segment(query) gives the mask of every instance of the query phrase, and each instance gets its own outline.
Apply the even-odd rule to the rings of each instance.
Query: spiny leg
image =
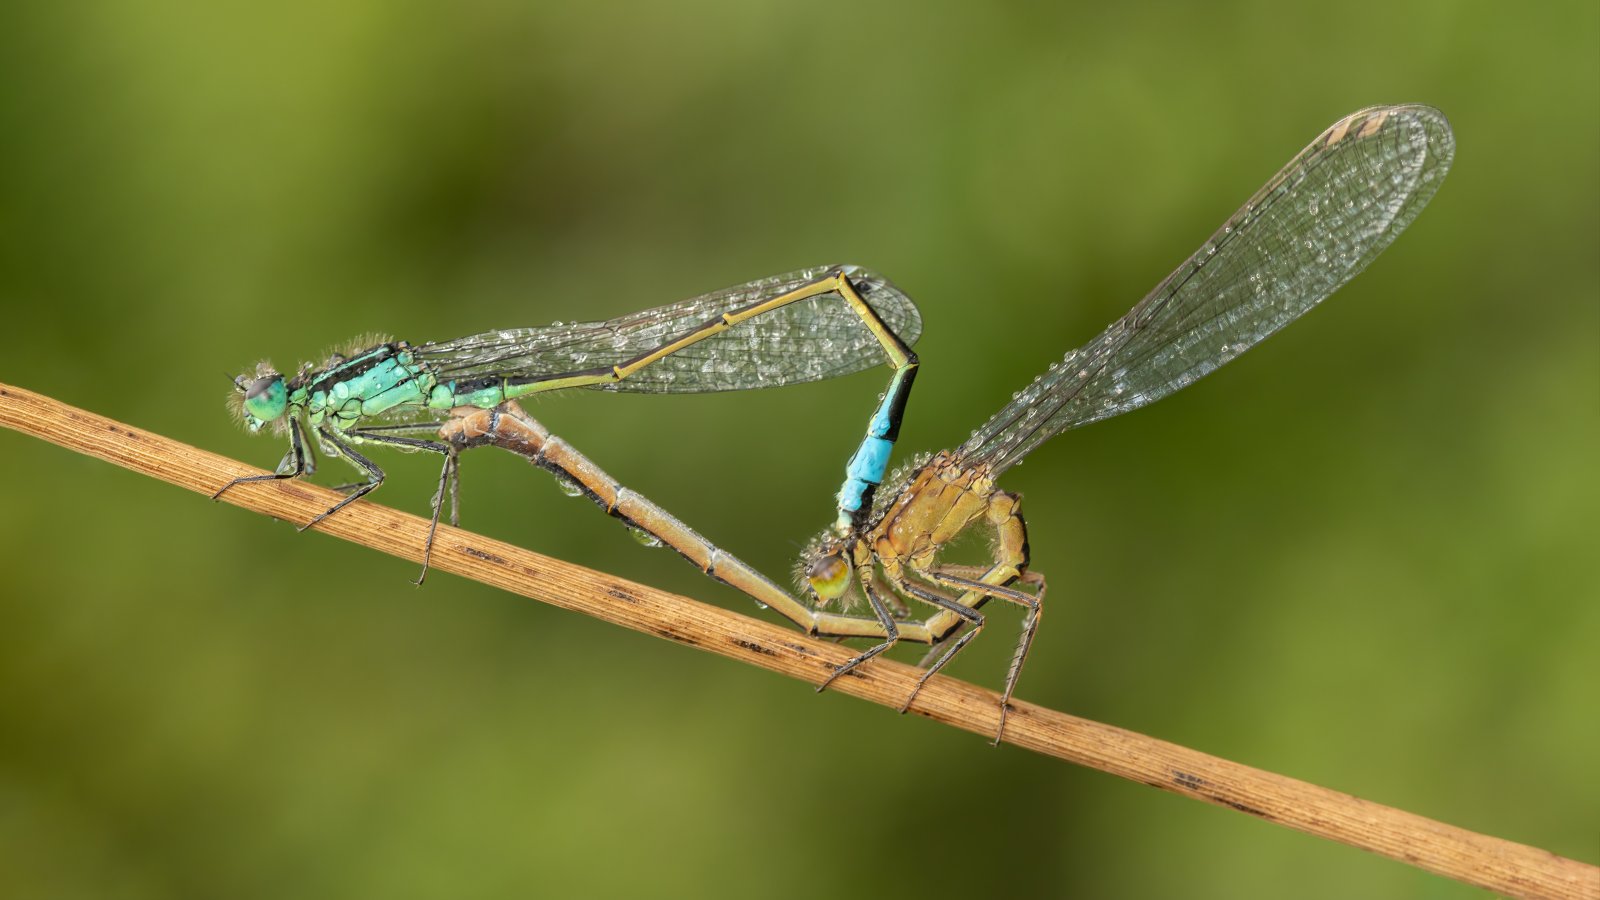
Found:
[[[989,584],[983,581],[955,576],[935,568],[922,574],[942,586],[966,591],[968,595],[978,595],[1006,600],[1023,606],[1026,610],[1022,632],[1004,684],[1000,707],[1000,721],[993,743],[998,744],[1003,736],[1011,698],[1023,664],[1035,636],[1042,611],[1042,602],[1045,590],[1045,579],[1037,573],[1026,572],[1017,577],[1018,581],[1034,585],[1037,592],[1032,595],[1007,587]],[[957,647],[938,662],[924,675],[923,680],[948,662]]]
[[[925,668],[945,651],[943,644],[947,639],[958,638],[970,624],[963,620],[957,623],[955,628],[938,637],[917,665],[918,668]],[[988,566],[953,564],[942,564],[934,568],[938,571],[948,574],[954,574],[969,578],[980,579],[989,570]],[[1023,576],[1022,580],[1031,582],[1030,573]]]
[[[860,582],[876,617],[884,631],[885,641],[863,652],[835,669],[816,689],[819,693],[827,688],[835,679],[853,670],[865,662],[881,654],[898,642],[899,634],[895,621],[890,615],[878,592],[868,565],[859,569]]]
[[[1042,615],[1043,603],[1047,588],[1046,580],[1042,574],[1030,571],[1025,573],[1019,578],[1019,582],[1032,585],[1034,589],[1033,595],[1038,605],[1031,613],[1031,627],[1026,627],[1022,638],[1020,639],[1007,675],[1004,701],[1008,704],[1038,627],[1038,619]],[[996,744],[1001,736],[997,735]]]
[[[931,567],[932,571],[936,571],[943,574],[979,580],[988,572],[991,566],[962,564],[942,564]]]
[[[955,623],[955,627],[944,630],[942,634],[930,627],[929,631],[934,637],[929,649],[917,664],[918,668],[925,669],[937,658],[946,652],[945,642],[952,639],[959,639],[971,625],[962,617]],[[937,567],[938,571],[974,578],[980,578],[990,567],[973,565],[944,564]],[[969,608],[976,608],[982,604],[975,603]]]
[[[314,472],[314,465],[310,463],[305,448],[299,419],[290,417],[290,449],[273,473],[264,475],[243,476],[235,478],[211,495],[211,499],[218,500],[223,493],[240,484],[297,478]],[[292,466],[289,471],[283,471],[285,464],[292,462]]]
[[[976,579],[949,574],[953,571],[971,571],[960,567],[932,567],[914,570],[915,574],[940,586],[955,588],[961,592],[954,602],[964,608],[975,609],[992,597],[1023,605],[1029,610],[1024,623],[1024,631],[1001,699],[999,723],[993,743],[997,744],[1003,737],[1010,700],[1020,669],[1019,659],[1025,657],[1037,627],[1039,608],[1038,598],[1005,586],[1020,579],[1042,586],[1042,578],[1026,576],[1029,558],[1026,525],[1019,509],[1020,497],[996,490],[988,496],[985,518],[995,529],[996,542],[994,560]],[[953,609],[943,609],[923,623],[929,634],[936,637],[947,636],[960,626],[961,618]],[[934,664],[928,675],[950,661],[954,653],[947,653]]]
[[[1007,684],[1006,697],[1009,698],[1015,675],[1027,653],[1037,629],[1037,622],[1042,613],[1042,604],[1046,587],[1044,575],[1030,571],[1018,575],[1015,582],[1032,586],[1035,591],[1031,594],[1010,587],[988,584],[981,580],[954,575],[952,571],[970,571],[976,567],[958,566],[938,566],[922,574],[941,586],[964,591],[968,595],[1002,599],[1021,605],[1027,610],[1022,633],[1013,663],[1013,669]]]
[[[353,431],[357,434],[363,439],[394,435],[437,433],[441,426],[440,420],[429,419],[424,421],[395,423],[379,425],[363,425]]]
[[[916,665],[920,669],[925,669],[937,658],[946,651],[944,642],[953,638],[958,639],[971,625],[964,620],[958,623],[957,627],[938,640],[931,644],[929,648]]]
[[[448,485],[454,485],[458,477],[458,456],[453,447],[448,444],[437,441],[401,436],[390,432],[412,429],[437,428],[435,424],[410,426],[406,425],[358,429],[348,433],[350,438],[363,442],[386,444],[413,450],[421,450],[440,454],[445,458],[436,492],[432,499],[430,525],[424,547],[422,570],[414,583],[421,586],[429,569],[432,549]],[[376,484],[359,486],[353,494],[334,508],[344,505],[376,488]],[[452,525],[456,524],[457,506],[453,504]],[[378,477],[379,484],[384,479],[380,470]],[[342,446],[341,451],[353,452]],[[332,440],[325,430],[324,437]],[[323,515],[331,514],[334,509]]]
[[[403,437],[407,433],[439,433],[441,425],[437,420],[362,427],[349,433],[363,442],[385,443],[413,450],[422,450],[447,456],[446,468],[441,475],[441,485],[448,479],[452,506],[451,525],[459,526],[459,460],[452,466],[447,458],[456,455],[459,449],[446,442]],[[436,494],[433,504],[435,526],[439,517],[438,513],[441,495]]]
[[[296,530],[304,531],[314,526],[346,506],[374,490],[383,483],[386,477],[384,471],[371,461],[340,440],[326,427],[318,429],[319,437],[353,465],[364,471],[369,478],[368,482],[359,486],[343,499]]]
[[[898,620],[908,619],[911,614],[910,609],[900,596],[881,579],[874,575],[874,583],[878,589],[880,598],[884,600],[891,613]]]
[[[452,452],[451,457],[453,461],[450,476],[450,503],[451,509],[450,524],[454,527],[459,527],[460,483],[459,458]]]
[[[367,442],[394,443],[412,449],[421,449],[442,454],[457,452],[465,447],[447,448],[445,442],[431,441],[416,442],[411,440],[395,441],[385,441],[384,437],[407,434],[438,433],[442,427],[436,419],[427,421],[368,426],[364,426],[352,432]],[[456,465],[445,473],[449,476],[451,508],[450,525],[459,527],[459,460]],[[361,486],[365,481],[337,486],[333,490],[348,491]]]
[[[898,584],[902,590],[917,598],[959,616],[967,627],[953,643],[919,678],[900,708],[902,714],[907,712],[927,681],[935,674],[980,633],[985,623],[985,617],[973,607],[964,605],[915,583],[903,577]]]
[[[445,460],[442,468],[439,485],[431,501],[431,512],[429,529],[424,548],[422,570],[414,583],[420,586],[425,579],[431,560],[431,552],[435,539],[447,486],[450,494],[452,514],[451,523],[454,528],[459,524],[459,506],[458,497],[459,475],[459,457],[453,449],[445,450]]]

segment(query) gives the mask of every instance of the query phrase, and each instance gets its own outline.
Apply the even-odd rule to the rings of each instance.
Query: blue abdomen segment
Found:
[[[870,505],[872,494],[884,479],[917,366],[914,356],[910,362],[898,369],[887,391],[869,421],[867,435],[847,464],[846,479],[838,494],[840,521],[841,525],[858,519]]]
[[[847,465],[846,480],[839,493],[839,508],[841,512],[856,513],[863,507],[868,491],[882,483],[893,448],[893,441],[880,437],[868,436],[858,448]]]

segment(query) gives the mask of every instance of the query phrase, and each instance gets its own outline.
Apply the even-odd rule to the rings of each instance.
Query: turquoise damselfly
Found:
[[[355,445],[382,445],[441,454],[445,459],[432,509],[436,529],[447,490],[452,500],[452,524],[457,518],[458,460],[452,445],[416,434],[435,432],[448,411],[463,407],[487,408],[536,393],[574,388],[651,393],[691,393],[749,389],[814,381],[864,370],[885,361],[896,370],[870,420],[866,437],[850,461],[838,501],[839,522],[854,522],[871,506],[874,489],[881,482],[918,363],[909,347],[921,334],[920,314],[909,298],[881,276],[856,266],[827,266],[766,278],[612,320],[488,332],[449,341],[413,345],[403,341],[369,340],[364,347],[333,355],[321,368],[308,364],[288,378],[263,362],[252,375],[235,377],[231,405],[251,433],[267,428],[288,436],[289,449],[272,474],[236,477],[212,495],[214,499],[236,485],[313,475],[316,461],[308,450],[307,431],[326,455],[342,457],[365,477],[343,488],[349,495],[300,527],[309,528],[382,485],[386,474]],[[434,534],[429,530],[420,582],[426,575]]]

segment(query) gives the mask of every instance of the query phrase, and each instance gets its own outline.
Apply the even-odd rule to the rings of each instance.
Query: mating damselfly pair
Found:
[[[1444,116],[1428,106],[1366,108],[1336,122],[1286,165],[1186,261],[1105,332],[1053,365],[955,450],[943,451],[880,490],[918,362],[909,349],[920,334],[920,317],[909,299],[885,279],[861,268],[825,267],[756,282],[607,322],[494,332],[441,343],[382,342],[286,377],[266,367],[236,381],[241,413],[252,431],[270,425],[289,434],[290,450],[273,475],[246,476],[226,485],[309,474],[306,430],[326,452],[347,458],[367,479],[306,528],[378,486],[384,473],[352,445],[385,444],[440,453],[445,461],[433,507],[435,524],[447,491],[454,493],[459,450],[489,443],[523,454],[589,494],[607,510],[672,547],[708,574],[736,586],[814,635],[873,638],[878,642],[830,672],[818,690],[904,639],[936,646],[904,705],[986,626],[982,606],[997,599],[1023,607],[1023,628],[1001,694],[996,742],[1003,736],[1009,701],[1037,629],[1045,581],[1032,569],[1019,496],[1000,490],[995,479],[1055,434],[1149,404],[1199,379],[1297,318],[1365,268],[1417,216],[1436,190],[1454,157],[1453,137]],[[895,367],[889,388],[869,419],[866,438],[848,464],[834,522],[802,555],[805,600],[794,597],[606,474],[508,403],[523,395],[566,388],[676,392],[736,390],[812,381],[869,368],[881,361]],[[974,526],[994,530],[994,558],[979,566],[954,565],[940,556],[947,545]],[[864,598],[871,615],[831,611]],[[910,616],[908,601],[932,609],[924,619]]]

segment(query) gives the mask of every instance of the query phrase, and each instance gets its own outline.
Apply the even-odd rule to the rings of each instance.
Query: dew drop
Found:
[[[629,531],[635,541],[643,546],[650,547],[659,547],[663,546],[662,540],[649,532],[641,528],[633,526],[629,526]]]

